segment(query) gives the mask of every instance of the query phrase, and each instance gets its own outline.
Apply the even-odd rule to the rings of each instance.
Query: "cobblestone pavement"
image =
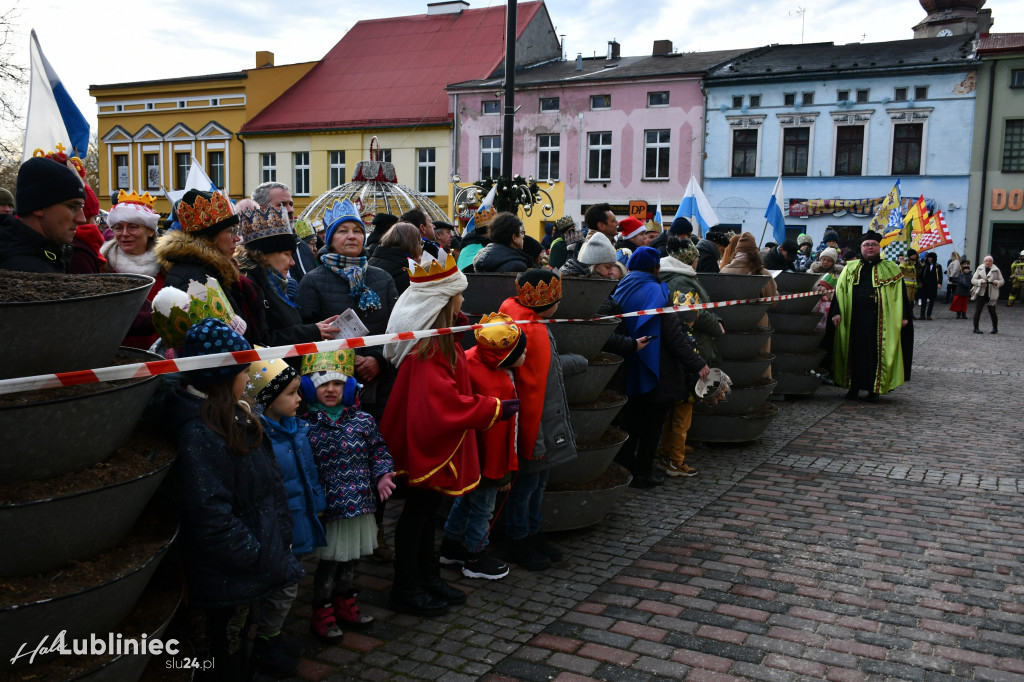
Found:
[[[776,402],[780,413],[758,444],[701,447],[688,461],[702,472],[697,478],[671,479],[652,491],[629,491],[597,527],[554,536],[568,558],[548,571],[532,573],[517,567],[502,581],[471,581],[445,569],[444,576],[471,594],[468,601],[441,618],[423,619],[395,614],[385,608],[392,569],[367,560],[359,567],[360,600],[377,621],[368,633],[347,633],[340,645],[322,649],[309,637],[308,581],[287,626],[307,648],[298,676],[311,680],[560,680],[773,680],[1024,680],[1024,523],[1020,494],[1024,489],[1024,396],[1022,392],[1024,313],[1000,307],[1000,334],[972,335],[971,324],[938,307],[933,321],[916,321],[914,379],[876,403],[844,400],[842,390],[824,386],[810,398]],[[389,507],[388,531],[400,505]]]

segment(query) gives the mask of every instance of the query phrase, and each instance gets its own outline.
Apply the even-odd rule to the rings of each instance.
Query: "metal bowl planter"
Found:
[[[718,364],[719,368],[727,374],[733,381],[733,389],[747,387],[757,383],[765,378],[765,373],[771,365],[775,355],[769,355],[764,357],[759,357],[743,360],[724,360]]]
[[[598,309],[617,286],[618,281],[600,278],[562,277],[562,296],[557,313],[558,318],[569,318],[588,319],[596,316]]]
[[[780,301],[772,312],[784,314],[803,314],[811,312],[814,307],[820,300],[820,296],[806,296],[804,297]],[[798,292],[784,292],[787,293],[800,293]]]
[[[814,393],[821,384],[821,380],[819,376],[809,373],[801,374],[786,372],[773,373],[773,378],[777,380],[778,384],[775,390],[775,395],[810,395]]]
[[[687,438],[695,441],[714,442],[745,442],[758,440],[778,413],[778,408],[768,402],[760,408],[757,413],[746,415],[730,415],[695,413]]]
[[[773,371],[784,372],[805,372],[817,368],[820,364],[826,354],[826,350],[816,350],[808,353],[775,353],[775,358],[772,365]]]
[[[720,317],[724,328],[727,333],[740,332],[747,332],[756,328],[763,318],[765,313],[770,307],[771,303],[758,303],[754,304],[741,304],[717,308],[713,311]]]
[[[723,358],[727,360],[738,359],[745,359],[753,357],[760,353],[766,341],[774,338],[772,328],[758,328],[753,331],[743,332],[729,332],[714,339],[715,346]]]
[[[114,275],[89,275],[93,277],[116,277],[137,280],[138,286],[119,292],[50,301],[0,303],[0,342],[5,362],[0,365],[0,379],[89,369],[108,366],[144,302],[155,279],[145,275],[118,274]]]
[[[777,382],[772,381],[748,387],[732,388],[724,401],[719,402],[713,407],[702,405],[699,401],[695,406],[695,414],[706,415],[739,415],[748,414],[756,411],[764,405],[775,388]]]
[[[44,479],[87,468],[106,459],[128,439],[157,387],[161,377],[155,376],[137,380],[131,380],[104,390],[38,402],[0,408],[0,433],[4,433],[5,443],[0,453],[0,483]],[[131,348],[120,348],[119,355],[130,357],[133,363],[164,359],[153,353]],[[59,428],[55,428],[55,418],[59,418]],[[110,364],[111,357],[101,364]]]
[[[706,290],[712,301],[721,301],[758,298],[769,277],[768,275],[753,275],[710,273],[699,273],[697,277],[699,282]]]
[[[168,532],[162,545],[140,565],[125,573],[101,583],[71,593],[0,609],[0,659],[9,661],[26,642],[30,647],[65,630],[67,642],[88,637],[93,633],[106,633],[112,631],[131,611],[162,560],[178,532],[177,525],[167,524],[174,532]],[[28,656],[17,661],[15,668],[28,664]]]
[[[481,315],[498,311],[500,306],[506,299],[517,295],[515,283],[519,273],[473,273],[464,273],[468,281],[467,289],[463,293],[464,301],[461,309],[468,315]]]
[[[785,271],[777,274],[774,279],[778,290],[780,294],[799,293],[810,291],[814,289],[817,282],[821,276],[820,274],[801,272],[791,272]]]
[[[66,496],[24,503],[0,506],[0,537],[4,537],[5,551],[0,554],[0,576],[29,575],[51,571],[76,560],[85,560],[105,551],[121,542],[133,526],[173,463],[173,459],[156,470],[129,480]]]
[[[603,474],[628,438],[628,434],[624,431],[614,428],[609,428],[603,435],[616,438],[617,442],[600,445],[596,447],[588,447],[588,443],[581,442],[577,444],[578,457],[572,461],[553,467],[550,472],[549,484],[553,485],[566,482],[585,483],[594,480]]]
[[[556,323],[549,327],[556,342],[558,351],[563,354],[574,353],[590,358],[599,353],[604,345],[614,332],[619,323],[617,319],[612,320]]]
[[[567,399],[570,405],[581,405],[595,401],[603,390],[624,360],[621,356],[601,353],[592,358],[585,373],[565,378],[564,382]]]
[[[576,438],[576,442],[586,442],[595,440],[603,434],[627,402],[626,396],[617,392],[607,391],[600,396],[604,399],[603,404],[596,406],[580,405],[570,407],[569,412],[570,419]]]
[[[817,325],[821,319],[821,314],[815,312],[796,315],[792,314],[777,314],[770,310],[769,315],[770,323],[776,333],[783,334],[809,334],[814,332]]]
[[[775,333],[772,337],[771,349],[775,353],[809,353],[818,350],[820,343],[824,336],[824,332],[813,332],[804,334],[787,334]]]
[[[608,487],[590,490],[546,490],[542,501],[543,531],[554,532],[585,528],[600,522],[628,488],[632,476],[625,468],[613,463],[608,467],[608,472],[612,472],[613,484]]]

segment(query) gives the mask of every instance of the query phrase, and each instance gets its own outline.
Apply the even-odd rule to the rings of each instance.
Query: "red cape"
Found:
[[[432,489],[453,496],[459,496],[476,487],[480,481],[480,465],[476,439],[470,431],[490,429],[500,416],[500,402],[496,397],[473,394],[465,352],[456,344],[457,361],[454,372],[439,350],[426,360],[411,352],[401,364],[379,428],[394,459],[396,473],[407,476],[409,485]]]
[[[478,431],[476,436],[481,462],[482,476],[494,480],[503,478],[509,472],[518,470],[518,462],[516,442],[516,418],[499,422],[486,431]],[[471,348],[466,354],[473,391],[478,394],[496,397],[500,400],[508,400],[517,398],[514,382],[505,369],[494,368],[490,361],[497,359],[497,354],[489,358],[487,352],[478,345]]]
[[[528,460],[532,460],[540,427],[546,392],[548,374],[551,360],[551,347],[546,326],[541,324],[526,324],[521,327],[527,338],[526,361],[522,366],[514,370],[515,386],[520,399],[518,451],[520,456]],[[509,315],[514,320],[538,320],[543,319],[532,310],[520,304],[515,297],[506,299],[501,305],[498,311]]]

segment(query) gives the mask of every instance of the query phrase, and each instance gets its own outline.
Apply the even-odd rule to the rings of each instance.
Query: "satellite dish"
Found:
[[[742,222],[746,217],[750,209],[750,205],[748,201],[741,197],[729,197],[722,200],[715,208],[719,217],[725,221],[732,222]]]

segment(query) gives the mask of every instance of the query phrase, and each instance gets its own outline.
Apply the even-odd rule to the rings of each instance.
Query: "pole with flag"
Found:
[[[786,238],[786,230],[785,217],[782,206],[784,205],[783,197],[782,180],[780,175],[776,183],[769,201],[765,214],[766,222],[765,227],[762,232],[761,241],[763,241],[764,235],[768,225],[771,225],[773,230],[773,239],[778,244],[782,244]]]
[[[85,158],[88,152],[89,132],[88,122],[74,103],[60,79],[42,52],[34,29],[30,35],[30,89],[22,162],[30,158],[36,149],[66,151],[67,155]],[[58,148],[61,144],[65,149]]]
[[[692,174],[679,207],[674,217],[676,219],[683,217],[689,220],[700,237],[704,236],[709,229],[719,224],[718,218],[693,175]]]
[[[203,167],[195,157],[192,157],[184,188],[180,190],[171,190],[167,191],[167,195],[172,203],[177,203],[184,195],[188,191],[193,189],[211,192],[218,192],[220,191],[206,173]]]
[[[663,231],[663,217],[661,203],[660,194],[658,198],[657,208],[653,218],[653,220]]]
[[[466,226],[463,234],[467,235],[476,230],[476,222],[478,216],[483,217],[492,212],[493,204],[496,196],[497,188],[497,181],[494,184],[470,219]]]

